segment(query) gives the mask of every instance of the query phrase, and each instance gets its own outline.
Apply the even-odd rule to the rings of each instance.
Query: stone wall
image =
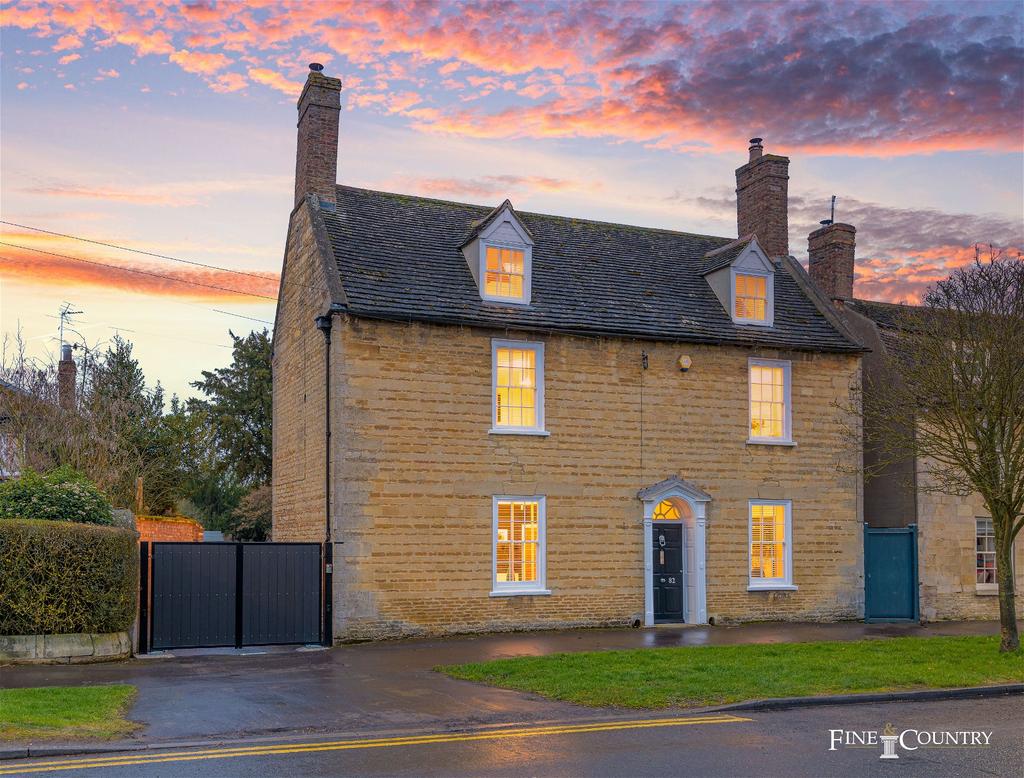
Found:
[[[763,619],[826,620],[859,618],[863,610],[862,532],[857,452],[846,448],[835,403],[848,403],[850,387],[860,380],[858,357],[545,335],[546,437],[491,435],[491,337],[539,340],[520,333],[340,318],[335,325],[335,356],[332,383],[336,446],[333,469],[335,532],[335,636],[346,639],[444,632],[631,623],[643,613],[643,529],[638,490],[676,473],[708,492],[707,602],[709,615],[719,621]],[[284,338],[319,337],[315,330],[289,331],[279,321],[275,349],[275,540],[321,540],[322,461],[317,458],[322,401],[318,398],[320,351],[312,340],[305,351]],[[491,597],[491,497],[495,495],[546,495],[548,596]],[[794,592],[748,592],[748,499],[792,499]],[[794,447],[746,445],[748,406],[747,361],[750,356],[791,359]],[[295,428],[302,421],[313,443],[302,450]],[[675,361],[683,353],[694,358],[690,372],[681,373]],[[649,354],[649,370],[641,370],[641,352]]]
[[[272,356],[273,390],[273,541],[323,541],[325,533],[324,493],[325,411],[324,338],[314,321],[328,306],[329,294],[319,246],[315,210],[304,201],[294,212],[290,221],[286,252],[287,260],[280,289]]]
[[[131,656],[132,650],[131,639],[127,632],[100,634],[83,633],[79,634],[14,636],[0,636],[0,663],[26,664],[33,663],[87,663],[113,661]]]
[[[976,519],[991,516],[979,494],[961,497],[933,492],[921,489],[918,494],[918,559],[920,590],[920,611],[922,621],[999,619],[998,593],[994,587],[978,586],[976,582]],[[1019,535],[1014,543],[1015,582],[1024,581],[1024,535]],[[926,467],[918,465],[918,483],[928,484]],[[1015,588],[1020,593],[1019,582]]]

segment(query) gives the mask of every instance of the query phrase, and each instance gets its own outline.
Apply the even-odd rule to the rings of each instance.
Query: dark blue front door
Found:
[[[865,527],[864,548],[865,576],[865,621],[915,621],[919,619],[918,608],[917,549],[916,526],[911,525],[901,528],[879,528]]]

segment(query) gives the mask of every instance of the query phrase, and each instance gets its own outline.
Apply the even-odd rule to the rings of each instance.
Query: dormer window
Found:
[[[774,322],[774,282],[775,266],[767,257],[752,235],[729,243],[704,255],[704,264],[701,273],[735,324],[772,327]]]
[[[738,320],[746,320],[751,322],[764,323],[767,319],[768,308],[767,277],[762,275],[752,275],[739,272],[735,272],[735,296],[734,318]]]
[[[461,249],[478,288],[481,300],[510,305],[529,305],[532,297],[532,261],[533,237],[509,202],[505,200],[500,206],[489,213],[485,218],[473,223]]]
[[[522,300],[524,295],[525,266],[524,250],[485,244],[485,265],[484,294],[487,298]]]

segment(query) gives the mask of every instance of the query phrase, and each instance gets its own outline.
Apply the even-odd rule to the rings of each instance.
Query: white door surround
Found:
[[[712,498],[696,486],[675,475],[639,491],[638,496],[643,505],[644,593],[644,626],[654,626],[653,585],[653,524],[657,521],[653,517],[656,508],[663,500],[669,500],[681,507],[680,514],[683,525],[684,559],[684,621],[688,624],[707,624],[706,583],[706,505]]]

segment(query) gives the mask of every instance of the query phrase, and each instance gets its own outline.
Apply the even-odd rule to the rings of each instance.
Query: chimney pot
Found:
[[[749,154],[749,161],[752,161],[762,156],[763,152],[762,138],[756,137],[750,139]]]
[[[316,72],[318,73],[324,71],[324,66],[320,63],[313,62],[315,63],[309,63],[308,67],[311,72]]]
[[[739,236],[755,235],[759,243],[770,258],[788,255],[788,172],[789,158],[777,155],[763,155],[762,138],[750,138],[750,157],[749,162],[736,170],[737,191],[737,223]]]
[[[812,232],[808,238],[809,272],[812,279],[829,299],[852,299],[853,290],[855,267],[855,238],[856,228],[852,225],[824,220],[822,227]]]

